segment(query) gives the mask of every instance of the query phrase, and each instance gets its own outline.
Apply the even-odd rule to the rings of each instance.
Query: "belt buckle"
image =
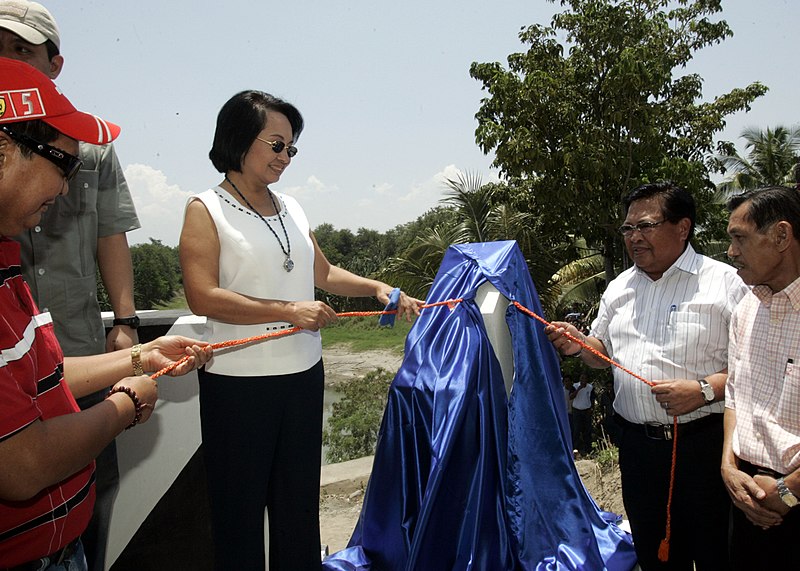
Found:
[[[648,438],[658,440],[666,440],[668,441],[673,439],[673,429],[672,425],[653,423],[644,423],[645,434]]]

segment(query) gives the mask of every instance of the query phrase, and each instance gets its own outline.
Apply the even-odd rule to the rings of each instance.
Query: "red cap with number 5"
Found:
[[[78,111],[72,104],[58,89],[51,79],[28,64],[5,58],[0,58],[0,123],[14,123],[39,119],[53,127],[65,135],[74,139],[94,144],[105,144],[114,140],[120,134],[120,127],[91,114]]]

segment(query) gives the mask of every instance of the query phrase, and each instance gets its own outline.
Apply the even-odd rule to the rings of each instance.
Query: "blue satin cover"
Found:
[[[509,300],[518,302],[542,316],[542,310],[523,257],[515,241],[452,246],[448,250],[426,301],[431,302],[463,298],[452,310],[446,306],[425,309],[407,336],[404,361],[390,388],[373,467],[360,518],[347,548],[326,558],[322,569],[333,570],[601,570],[628,571],[637,563],[630,537],[615,525],[616,515],[600,511],[582,484],[575,467],[557,355],[544,334],[542,325],[510,305],[505,315],[513,341],[514,388],[507,399],[500,366],[491,347],[475,297],[477,288],[488,280]]]

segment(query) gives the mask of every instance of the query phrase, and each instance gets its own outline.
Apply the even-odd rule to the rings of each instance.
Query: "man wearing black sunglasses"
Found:
[[[76,171],[68,173],[70,192],[53,203],[43,215],[40,223],[16,236],[22,247],[23,272],[39,306],[48,309],[53,317],[57,336],[66,355],[91,355],[122,348],[129,349],[138,343],[137,324],[133,293],[133,273],[126,233],[140,226],[122,170],[106,132],[95,140],[99,145],[81,143],[78,155],[84,164]],[[56,22],[48,10],[40,4],[26,0],[0,0],[0,56],[27,62],[53,80],[60,75],[64,60],[60,52],[60,36]],[[113,442],[98,460],[99,497],[91,529],[84,537],[91,568],[103,569],[106,539],[113,499],[119,480],[115,447]],[[98,267],[115,316],[114,325],[106,338],[96,292],[96,274]],[[40,148],[36,144],[30,150],[50,160],[61,160],[48,149]],[[80,407],[87,407],[101,400],[104,394],[96,394],[81,400]],[[66,169],[75,168],[75,162],[61,165]]]
[[[38,141],[22,133],[15,132],[5,125],[1,125],[0,129],[10,137],[22,145],[30,151],[39,155],[56,165],[62,171],[67,182],[71,181],[75,176],[82,166],[82,161],[76,156],[53,146]]]

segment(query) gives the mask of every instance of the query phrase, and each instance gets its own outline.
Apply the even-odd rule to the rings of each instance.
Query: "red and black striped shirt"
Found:
[[[0,237],[0,357],[0,443],[12,438],[35,422],[79,411],[78,407],[63,377],[63,355],[55,336],[49,313],[40,314],[20,271],[19,243]],[[53,553],[80,535],[90,519],[94,502],[94,462],[82,470],[26,501],[0,501],[0,567],[10,567]]]

